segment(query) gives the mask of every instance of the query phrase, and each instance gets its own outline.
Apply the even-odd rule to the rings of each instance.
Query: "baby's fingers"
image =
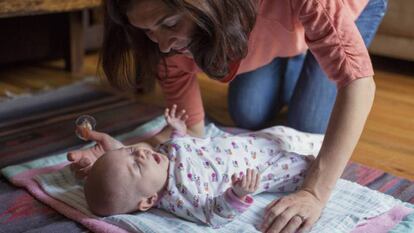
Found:
[[[78,160],[79,161],[73,162],[71,164],[71,169],[74,170],[78,170],[82,169],[91,165],[91,163],[90,159],[86,157],[83,157]]]
[[[239,180],[236,174],[233,174],[231,177],[232,184],[233,186],[237,184],[238,182],[239,184]]]
[[[241,178],[241,187],[243,187],[245,189],[248,185],[248,180],[247,182],[248,177],[247,179],[248,175],[248,173],[246,170],[246,174],[242,176],[244,177]]]
[[[252,169],[247,169],[246,172],[246,176],[245,174],[246,179],[246,183],[244,187],[247,189],[249,189],[249,188],[251,185],[252,179],[253,181],[252,176]]]
[[[183,120],[182,117],[183,119],[183,115],[184,117],[186,113],[186,109],[185,111],[184,109],[180,111],[177,116],[177,119]]]
[[[91,167],[86,167],[86,168],[74,171],[75,175],[76,178],[79,179],[84,179],[88,174]]]
[[[165,118],[168,118],[169,116],[169,110],[170,112],[169,108],[166,108],[164,114]]]
[[[252,173],[252,181],[250,186],[249,189],[253,192],[257,190],[259,182],[260,182],[260,175],[257,170],[253,170]]]
[[[175,118],[176,111],[177,107],[178,106],[174,104],[172,107],[172,108],[169,115],[171,116],[169,117]]]

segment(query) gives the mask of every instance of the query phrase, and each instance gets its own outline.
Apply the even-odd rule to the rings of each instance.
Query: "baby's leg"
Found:
[[[316,157],[319,152],[323,139],[323,135],[317,134],[313,134],[301,132],[291,128],[282,126],[276,126],[252,133],[258,137],[262,137],[274,140],[277,144],[281,150],[293,152],[300,154],[307,155],[313,155]]]
[[[301,187],[305,175],[312,158],[294,153],[282,151],[276,156],[261,166],[259,166],[259,171],[261,174],[261,180],[258,191],[255,193],[266,192],[289,192],[294,191]]]

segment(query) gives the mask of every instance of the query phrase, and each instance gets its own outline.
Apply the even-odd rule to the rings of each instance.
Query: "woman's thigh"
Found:
[[[264,127],[276,114],[282,105],[280,91],[282,82],[281,80],[285,67],[286,59],[277,58],[267,65],[250,72],[244,73],[239,75],[229,84],[228,99],[229,113],[236,125],[239,127],[250,129],[259,129]]]
[[[296,85],[295,90],[289,103],[288,122],[288,126],[302,131],[316,133],[325,133],[327,126],[336,98],[336,86],[333,82],[329,80],[312,54],[308,53],[306,56],[299,79]],[[386,11],[387,4],[386,0],[370,0],[368,4],[356,21],[357,26],[367,47],[369,46]]]
[[[388,0],[370,0],[367,5],[358,18],[355,22],[360,32],[367,47],[369,47],[385,14],[387,9],[388,4]]]

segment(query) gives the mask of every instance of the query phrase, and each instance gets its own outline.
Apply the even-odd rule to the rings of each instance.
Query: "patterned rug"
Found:
[[[95,82],[85,81],[33,96],[24,96],[0,103],[0,168],[13,164],[36,158],[40,155],[49,154],[60,150],[79,146],[83,142],[74,135],[75,126],[74,122],[78,116],[86,114],[91,115],[97,120],[96,129],[110,134],[118,134],[127,131],[152,118],[161,114],[162,110],[156,107],[145,105],[125,96],[117,95],[108,90],[99,87]]]
[[[97,129],[114,135],[126,132],[162,113],[162,109],[141,104],[122,96],[117,96],[107,91],[101,90],[92,85],[83,83],[68,87],[63,90],[57,90],[43,94],[47,96],[35,96],[30,98],[29,105],[25,100],[26,108],[19,109],[15,102],[0,103],[0,116],[9,116],[0,119],[0,167],[32,159],[65,148],[78,147],[81,142],[74,134],[74,121],[80,114],[89,114],[94,116],[98,121]],[[66,218],[47,206],[41,203],[28,194],[25,190],[19,189],[11,185],[4,177],[0,177],[0,233],[7,232],[85,232],[86,228]],[[342,177],[360,184],[414,204],[414,182],[399,178],[379,170],[370,168],[350,161]],[[14,107],[14,111],[10,111],[6,114],[2,114],[8,109],[4,104]],[[54,103],[49,105],[39,104],[47,102]],[[232,132],[238,132],[234,129],[226,129]],[[31,107],[32,111],[28,111]]]

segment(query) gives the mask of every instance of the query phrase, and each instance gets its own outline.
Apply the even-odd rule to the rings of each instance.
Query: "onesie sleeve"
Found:
[[[185,109],[189,117],[186,124],[191,127],[191,126],[204,120],[204,112],[200,90],[196,74],[199,70],[193,60],[183,55],[174,55],[165,59],[165,63],[160,63],[159,67],[158,80],[164,96],[167,107],[171,107],[173,104],[177,104],[177,110]]]
[[[293,11],[297,16],[304,27],[305,31],[305,39],[308,46],[314,56],[330,79],[336,82],[338,88],[345,86],[355,79],[372,76],[374,74],[370,58],[367,49],[354,21],[350,9],[344,5],[344,1],[332,0],[291,0],[291,6]]]
[[[191,210],[193,217],[206,224],[214,228],[219,228],[234,220],[235,217],[245,212],[248,208],[253,202],[253,198],[251,196],[247,196],[245,202],[236,196],[229,187],[223,194],[209,199],[208,195],[194,195],[191,199],[199,200],[200,206],[194,205],[195,209]],[[197,208],[201,208],[198,211]]]

